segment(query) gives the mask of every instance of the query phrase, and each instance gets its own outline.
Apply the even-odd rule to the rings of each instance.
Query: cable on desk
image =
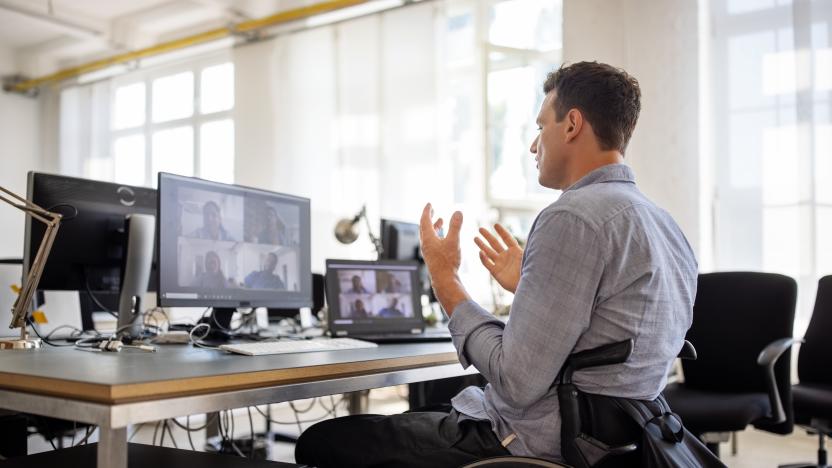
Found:
[[[192,328],[189,333],[189,339],[193,345],[201,348],[210,349],[219,349],[219,347],[206,345],[199,342],[209,335],[212,326],[207,323],[199,323]],[[203,329],[206,331],[204,333],[195,338],[195,334],[198,329]]]
[[[101,302],[95,295],[92,291],[90,286],[86,268],[82,268],[82,275],[84,282],[85,287],[85,291],[96,306],[97,306],[103,311],[108,313],[114,317],[118,318],[118,312],[110,309]]]

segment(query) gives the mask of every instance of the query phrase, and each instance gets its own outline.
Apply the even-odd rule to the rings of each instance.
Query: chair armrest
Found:
[[[764,367],[764,374],[767,385],[772,415],[771,413],[770,423],[780,423],[786,420],[786,417],[778,388],[774,370],[774,366],[781,356],[795,344],[803,342],[801,339],[789,338],[782,338],[769,343],[759,354],[757,360],[757,364]]]

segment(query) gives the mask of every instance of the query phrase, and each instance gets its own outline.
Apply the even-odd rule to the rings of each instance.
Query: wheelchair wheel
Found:
[[[467,464],[459,468],[476,468],[480,467],[489,468],[568,468],[570,466],[537,458],[513,456],[500,456],[486,459]]]

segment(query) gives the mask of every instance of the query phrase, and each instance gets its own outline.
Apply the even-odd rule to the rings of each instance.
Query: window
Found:
[[[225,57],[215,57],[173,67],[131,73],[113,81],[111,96],[110,146],[112,153],[112,178],[115,182],[134,185],[156,186],[157,174],[161,171],[230,183],[234,181],[234,124],[231,113],[234,106],[234,66]]]
[[[811,313],[818,277],[832,273],[832,245],[825,241],[832,235],[832,202],[828,182],[832,173],[832,149],[830,145],[830,86],[832,46],[832,3],[816,0],[712,0],[714,35],[712,59],[713,81],[715,196],[714,208],[715,264],[721,270],[753,270],[780,273],[794,277],[799,283],[799,300],[795,329],[798,334],[805,328]]]
[[[535,121],[543,98],[542,85],[547,75],[561,63],[562,49],[562,0],[508,0],[489,2],[487,9],[487,29],[485,33],[486,80],[485,105],[487,120],[486,142],[488,177],[486,183],[489,202],[500,211],[500,218],[511,225],[512,231],[524,237],[533,218],[541,208],[557,198],[557,193],[541,186],[538,181],[538,172],[529,148],[537,132]]]

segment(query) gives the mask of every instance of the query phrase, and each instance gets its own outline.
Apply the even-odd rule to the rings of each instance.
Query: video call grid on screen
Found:
[[[253,306],[299,307],[311,302],[311,274],[309,268],[309,203],[307,199],[258,190],[164,174],[160,178],[160,301],[210,301],[211,305],[248,303]]]
[[[414,262],[408,262],[400,265],[390,264],[373,265],[369,264],[343,263],[327,264],[337,282],[333,297],[338,297],[337,317],[333,317],[333,324],[353,324],[364,320],[383,319],[394,319],[421,320],[421,313],[418,290],[414,280],[419,266]]]

